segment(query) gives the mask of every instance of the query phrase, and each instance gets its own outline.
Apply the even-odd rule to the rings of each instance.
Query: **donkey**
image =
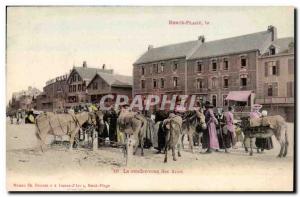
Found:
[[[277,116],[271,116],[259,118],[261,119],[261,126],[251,127],[250,124],[250,118],[248,117],[242,117],[241,120],[242,118],[241,126],[245,136],[245,141],[249,140],[250,142],[250,156],[254,155],[253,154],[253,138],[260,137],[260,138],[269,137],[273,135],[275,136],[280,145],[280,151],[278,155],[279,158],[283,157],[287,157],[286,156],[288,152],[288,143],[287,124],[283,117],[279,115],[275,115]]]

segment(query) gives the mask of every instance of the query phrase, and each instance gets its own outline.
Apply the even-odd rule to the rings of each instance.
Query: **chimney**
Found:
[[[102,67],[103,70],[105,70],[105,64],[103,64]]]
[[[148,45],[148,51],[151,49],[153,49],[153,45]]]
[[[87,64],[86,61],[83,61],[83,68],[87,68]]]
[[[268,31],[271,32],[272,35],[271,40],[273,41],[277,39],[277,28],[275,26],[269,25],[268,27]]]
[[[204,35],[200,35],[202,36],[198,36],[198,40],[202,41],[200,42],[203,43],[205,42],[205,38]]]

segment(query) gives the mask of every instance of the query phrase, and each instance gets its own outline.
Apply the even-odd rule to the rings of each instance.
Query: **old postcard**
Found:
[[[294,178],[294,128],[295,106],[294,7],[202,7],[196,6],[184,7],[44,6],[8,6],[6,16],[6,161],[7,191],[98,191],[102,192],[119,191],[233,191],[295,191]]]

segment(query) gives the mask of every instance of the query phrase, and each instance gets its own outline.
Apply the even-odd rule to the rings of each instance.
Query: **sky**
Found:
[[[132,75],[132,64],[147,50],[148,44],[156,47],[175,43],[196,40],[200,35],[204,35],[206,42],[208,41],[246,34],[267,30],[268,24],[277,27],[278,37],[285,37],[294,36],[294,15],[292,7],[8,7],[7,12],[6,91],[6,104],[14,92],[25,89],[29,86],[34,86],[41,90],[48,80],[67,73],[75,66],[81,66],[83,61],[87,62],[88,67],[101,67],[105,63],[107,68],[112,68],[116,74]],[[188,20],[203,25],[169,25],[170,20],[175,21]]]

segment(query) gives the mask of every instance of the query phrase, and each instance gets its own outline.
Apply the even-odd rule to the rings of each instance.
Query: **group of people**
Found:
[[[204,113],[205,117],[205,121],[207,125],[207,129],[204,132],[204,141],[203,145],[206,149],[206,153],[210,153],[213,151],[219,151],[219,149],[225,149],[225,152],[228,153],[230,148],[236,148],[237,137],[236,130],[236,126],[234,122],[233,107],[229,106],[227,112],[215,114],[213,110],[214,106],[211,105],[210,102],[206,102],[205,107]],[[271,137],[266,138],[257,138],[255,142],[257,148],[257,152],[262,152],[265,150],[269,150],[273,148],[273,145]],[[260,113],[261,105],[256,104],[252,106],[251,111],[249,115],[250,119],[253,118],[260,118],[264,114]],[[264,110],[263,113],[267,113]]]
[[[234,107],[229,106],[227,111],[225,112],[221,110],[215,113],[215,108],[208,100],[202,105],[195,108],[196,111],[201,114],[205,117],[206,129],[199,129],[195,132],[200,133],[201,131],[203,135],[202,142],[202,150],[205,151],[201,153],[211,153],[216,150],[217,152],[221,149],[225,150],[226,153],[229,153],[230,148],[237,149],[236,143],[242,140],[241,132],[237,132],[237,125],[234,119]],[[160,112],[155,114],[155,122],[160,122],[158,134],[158,153],[162,152],[165,144],[165,135],[162,128],[163,124],[163,120],[168,118],[168,113],[164,112]],[[265,150],[269,150],[273,148],[273,145],[271,137],[267,138],[257,138],[255,142],[256,147],[258,152],[262,152]],[[250,118],[259,118],[263,115],[259,112],[262,107],[263,106],[255,104],[253,105],[250,113],[249,114]],[[171,113],[183,116],[182,113],[175,111]],[[241,142],[244,143],[244,141]]]

